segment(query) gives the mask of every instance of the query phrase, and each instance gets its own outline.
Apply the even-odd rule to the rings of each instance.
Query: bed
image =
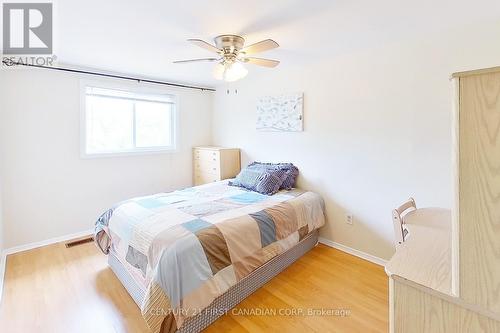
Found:
[[[119,203],[102,215],[96,223],[95,234],[96,245],[108,256],[109,265],[137,304],[151,332],[198,332],[202,330],[288,266],[317,244],[318,229],[325,224],[324,203],[320,196],[314,193],[296,189],[280,191],[270,196],[228,185],[228,180],[171,192],[135,198]]]

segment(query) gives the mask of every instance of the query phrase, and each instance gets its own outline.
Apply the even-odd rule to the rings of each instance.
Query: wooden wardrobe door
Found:
[[[500,314],[500,72],[494,72],[460,77],[459,136],[459,207],[458,220],[459,242],[459,296],[464,300]]]

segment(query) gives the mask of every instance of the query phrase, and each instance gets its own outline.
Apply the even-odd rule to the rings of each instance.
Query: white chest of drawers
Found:
[[[240,150],[236,148],[228,148],[208,146],[193,147],[193,172],[194,184],[195,186],[235,177],[239,172],[241,167],[240,162]]]

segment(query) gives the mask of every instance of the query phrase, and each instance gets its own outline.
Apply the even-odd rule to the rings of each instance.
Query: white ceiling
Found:
[[[250,44],[266,38],[272,38],[282,45],[279,49],[260,54],[259,56],[282,60],[280,66],[294,66],[325,57],[331,57],[354,49],[432,33],[460,25],[500,18],[500,1],[486,0],[416,0],[412,1],[382,0],[377,1],[335,0],[252,0],[248,1],[156,0],[141,1],[121,0],[55,0],[55,32],[54,51],[60,63],[93,68],[171,81],[192,83],[208,86],[214,86],[221,82],[214,80],[211,73],[213,64],[206,63],[175,65],[171,61],[211,56],[211,53],[186,42],[186,38],[201,38],[211,42],[216,35],[227,33],[243,35]],[[274,70],[248,65],[250,72]]]

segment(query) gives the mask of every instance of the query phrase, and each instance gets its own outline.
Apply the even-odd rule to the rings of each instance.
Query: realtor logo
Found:
[[[52,3],[3,3],[3,54],[52,54],[53,21],[52,10]]]

